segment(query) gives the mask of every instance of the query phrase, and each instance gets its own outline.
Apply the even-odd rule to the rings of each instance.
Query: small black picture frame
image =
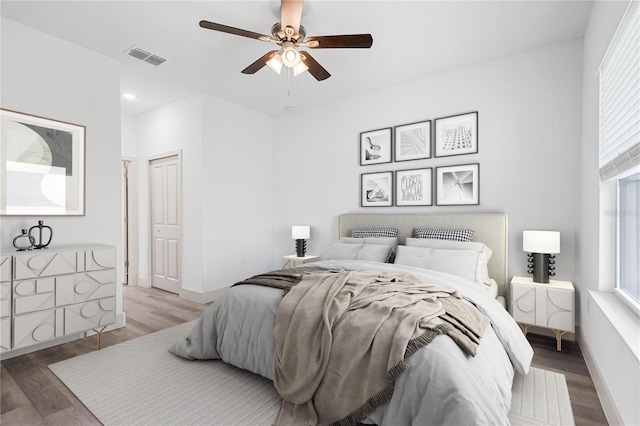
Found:
[[[441,206],[464,205],[479,205],[480,183],[480,175],[479,162],[473,164],[469,164],[440,167],[436,167],[436,205]]]
[[[363,166],[368,165],[388,163],[392,162],[392,131],[391,127],[379,129],[360,133],[360,165]]]
[[[419,168],[421,169],[401,170],[395,171],[395,178],[396,186],[395,190],[396,200],[395,205],[399,207],[410,206],[432,206],[432,168]]]
[[[387,207],[393,205],[393,172],[389,171],[388,172],[368,173],[361,174],[361,207]]]
[[[423,159],[427,159],[431,157],[431,120],[424,121],[395,126],[394,131],[394,161],[397,162]]]
[[[435,157],[441,157],[471,154],[478,153],[478,111],[434,119],[434,153]]]

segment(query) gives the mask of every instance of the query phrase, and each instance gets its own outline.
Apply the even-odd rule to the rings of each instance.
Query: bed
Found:
[[[188,336],[174,343],[169,351],[186,359],[219,359],[272,380],[283,398],[282,409],[273,424],[376,424],[380,425],[441,424],[507,424],[514,373],[527,374],[534,352],[504,307],[507,276],[507,217],[501,214],[426,215],[418,214],[344,214],[338,220],[339,239],[322,260],[295,269],[265,273],[234,285],[205,311]],[[449,238],[438,243],[430,233],[434,231]],[[472,264],[468,256],[481,259],[486,257],[482,275],[479,260]],[[382,229],[398,232],[395,237],[376,234]],[[428,238],[414,238],[416,230],[425,231]],[[397,247],[381,241],[396,238]],[[468,248],[480,247],[475,255]]]

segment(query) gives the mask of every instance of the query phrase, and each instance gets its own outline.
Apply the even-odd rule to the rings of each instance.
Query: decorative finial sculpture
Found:
[[[38,225],[32,226],[29,230],[29,234],[37,243],[34,242],[33,248],[38,249],[43,249],[47,247],[50,243],[52,239],[53,234],[52,227],[44,225],[42,220],[38,220]],[[48,229],[48,239],[45,244],[43,241],[43,230],[45,230]],[[38,229],[38,233],[37,240],[34,239],[37,238],[33,236],[32,233],[34,229]]]
[[[21,230],[22,233],[13,239],[13,246],[19,251],[24,251],[33,249],[35,244],[35,240],[28,232],[26,228]]]

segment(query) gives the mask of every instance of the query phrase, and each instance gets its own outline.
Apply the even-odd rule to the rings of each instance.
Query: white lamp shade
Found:
[[[273,70],[280,75],[283,64],[282,60],[279,54],[276,53],[271,59],[266,62],[267,65]]]
[[[555,254],[560,253],[560,233],[557,231],[523,231],[523,251],[530,253]]]
[[[292,239],[296,240],[299,239],[309,239],[310,237],[310,226],[292,226]]]

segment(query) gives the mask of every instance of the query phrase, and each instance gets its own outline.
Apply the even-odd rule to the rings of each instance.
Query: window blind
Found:
[[[629,6],[603,60],[600,69],[600,128],[599,132],[600,150],[599,161],[601,180],[607,180],[640,164],[640,1],[631,1]]]

